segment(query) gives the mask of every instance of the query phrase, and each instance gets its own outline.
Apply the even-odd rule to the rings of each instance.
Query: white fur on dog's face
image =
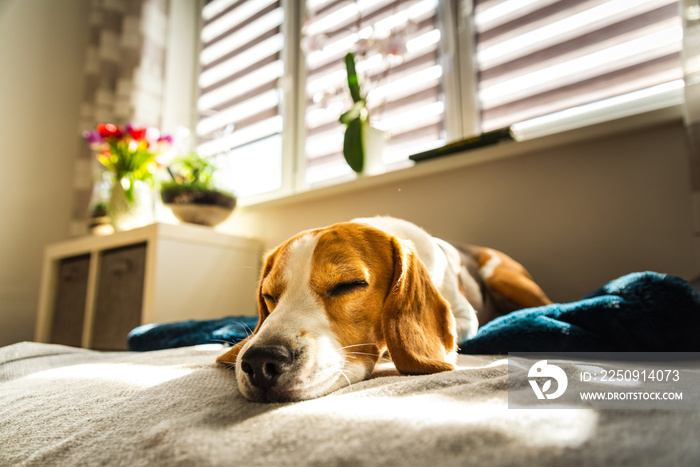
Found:
[[[369,377],[379,357],[388,350],[398,370],[405,374],[423,374],[454,369],[452,361],[455,352],[455,321],[447,304],[435,287],[424,265],[417,257],[411,246],[379,229],[359,223],[341,223],[326,228],[304,232],[284,243],[266,258],[258,290],[260,320],[253,334],[216,360],[230,366],[235,365],[238,386],[244,397],[254,401],[293,401],[318,397]]]
[[[255,336],[249,340],[239,353],[236,363],[236,374],[239,387],[244,396],[252,401],[264,397],[271,400],[299,400],[317,397],[366,378],[368,369],[362,361],[346,359],[341,345],[333,331],[320,296],[310,288],[313,252],[317,243],[317,235],[309,234],[294,241],[287,249],[285,267],[278,271],[285,290],[281,293],[273,288],[273,283],[262,284],[263,296],[271,313]],[[294,349],[295,361],[292,370],[281,375],[276,385],[265,394],[251,383],[247,375],[241,368],[241,359],[252,345],[284,344]],[[275,297],[279,300],[274,304],[274,299],[265,296]]]

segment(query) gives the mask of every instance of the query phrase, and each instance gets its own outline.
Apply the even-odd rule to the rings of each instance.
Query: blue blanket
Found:
[[[502,354],[510,352],[619,351],[700,351],[700,296],[684,281],[678,277],[651,272],[629,274],[611,282],[576,302],[520,310],[498,318],[483,326],[474,338],[460,344],[460,353],[475,354]],[[235,343],[246,337],[257,323],[257,317],[242,317],[238,316],[206,321],[194,321],[157,325],[146,325],[135,328],[128,336],[129,349],[141,351],[219,342]]]
[[[595,352],[642,351],[653,352],[700,351],[700,295],[691,288],[689,284],[678,277],[650,272],[629,274],[609,283],[576,302],[551,305],[517,311],[493,320],[481,328],[475,337],[460,345],[460,352],[471,354],[502,354],[510,352]]]
[[[128,349],[134,351],[146,351],[213,343],[223,343],[234,344],[242,340],[250,334],[257,324],[259,317],[243,316],[229,317],[212,320],[194,320],[164,324],[146,324],[133,329],[128,336]]]

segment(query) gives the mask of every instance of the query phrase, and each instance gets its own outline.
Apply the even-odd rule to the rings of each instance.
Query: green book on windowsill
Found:
[[[456,141],[440,147],[409,156],[409,159],[417,162],[447,155],[484,146],[498,143],[504,141],[510,141],[514,140],[512,133],[509,127],[483,133],[479,135],[472,137]]]

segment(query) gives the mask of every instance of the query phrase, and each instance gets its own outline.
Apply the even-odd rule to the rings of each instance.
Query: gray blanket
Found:
[[[380,368],[371,379],[315,400],[282,404],[259,404],[244,400],[237,390],[232,372],[212,363],[223,347],[212,345],[138,353],[105,353],[47,344],[23,343],[0,348],[0,465],[128,465],[138,466],[183,465],[294,466],[305,465],[334,466],[379,465],[383,466],[554,465],[697,465],[700,461],[700,413],[692,411],[557,409],[507,409],[507,368],[498,357],[460,355],[458,371],[425,376],[398,376],[390,365]]]

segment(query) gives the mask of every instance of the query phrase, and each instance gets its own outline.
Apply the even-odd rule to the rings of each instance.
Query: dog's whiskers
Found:
[[[227,344],[233,346],[239,343],[242,339],[236,341],[228,339],[212,339],[210,340],[212,343],[216,343]],[[241,321],[233,321],[233,324],[237,324],[243,327],[246,333],[246,337],[253,334],[253,330],[245,322]]]
[[[345,346],[340,348],[342,350],[353,347],[368,346],[375,345],[372,343],[365,343],[363,344],[357,344]]]
[[[246,323],[242,322],[236,322],[236,324],[239,324],[243,326],[246,331],[247,334],[250,335],[253,333],[253,329],[250,328]]]
[[[375,357],[378,357],[379,355],[375,353],[357,352],[349,352],[350,354],[357,355],[367,355]]]
[[[347,376],[345,371],[341,369],[338,369],[339,373],[347,380],[348,384],[348,386],[352,384],[348,376]]]

